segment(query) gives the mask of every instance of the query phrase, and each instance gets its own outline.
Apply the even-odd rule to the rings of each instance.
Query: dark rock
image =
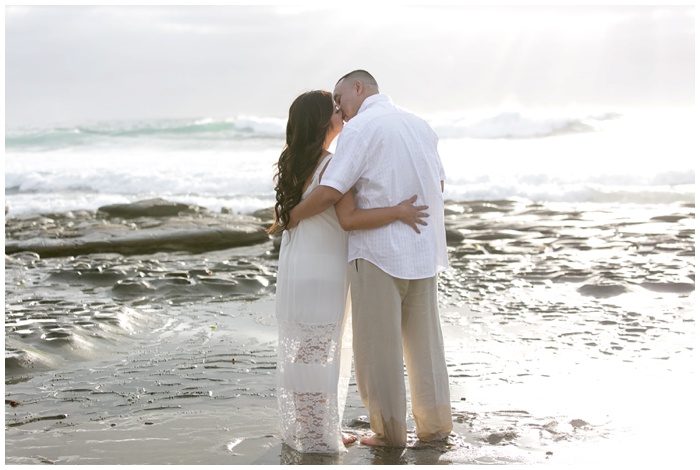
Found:
[[[652,291],[656,292],[677,293],[689,293],[694,291],[695,289],[694,283],[674,282],[668,282],[664,283],[658,282],[642,282],[640,285],[646,289]]]
[[[456,229],[447,228],[446,231],[446,235],[447,243],[450,244],[457,244],[464,240],[465,237],[464,237],[463,233]]]
[[[266,232],[267,225],[258,218],[249,216],[216,213],[192,206],[187,206],[158,199],[130,205],[130,212],[116,210],[92,212],[86,211],[67,214],[37,215],[6,219],[5,230],[6,237],[5,250],[6,255],[22,252],[31,252],[42,258],[73,256],[101,253],[117,253],[123,255],[150,254],[160,252],[181,252],[200,253],[262,243],[271,239]],[[166,215],[170,210],[177,215]],[[108,214],[119,214],[119,217],[112,217]]]
[[[126,204],[116,204],[105,206],[98,208],[98,212],[102,212],[107,214],[112,217],[132,218],[141,217],[158,217],[175,216],[184,213],[195,213],[202,209],[197,206],[189,205],[182,203],[173,202],[158,198],[153,199],[144,200]]]
[[[263,209],[260,209],[252,213],[251,215],[267,223],[267,221],[271,225],[274,220],[275,215],[274,208],[267,208]]]
[[[124,255],[145,254],[161,252],[183,251],[193,253],[199,253],[261,243],[270,240],[264,228],[258,225],[244,224],[235,226],[166,228],[155,228],[126,232],[93,232],[85,236],[66,239],[35,239],[13,242],[6,242],[5,253],[10,254],[26,251],[37,253],[41,258],[101,253],[118,253]]]
[[[688,215],[684,214],[675,214],[671,215],[657,216],[651,218],[652,221],[667,222],[674,223],[684,219],[688,218]]]
[[[494,445],[501,445],[505,444],[509,441],[513,441],[518,437],[517,433],[513,430],[506,430],[504,431],[494,432],[487,437],[486,440],[489,444]]]
[[[624,285],[616,284],[586,284],[577,289],[580,294],[597,298],[607,298],[617,296],[631,291],[630,289]]]

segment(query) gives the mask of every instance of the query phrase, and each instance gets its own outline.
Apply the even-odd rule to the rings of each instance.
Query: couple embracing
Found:
[[[372,435],[361,437],[364,445],[402,447],[407,443],[404,362],[407,371],[417,435],[422,442],[446,439],[452,429],[449,387],[437,301],[437,274],[448,267],[442,195],[445,175],[437,150],[438,137],[425,121],[395,106],[387,95],[380,93],[376,80],[366,71],[356,70],[339,79],[333,92],[313,91],[300,95],[290,107],[286,133],[286,145],[277,164],[275,222],[270,232],[282,232],[275,304],[279,331],[277,388],[283,442],[301,453],[337,453],[358,438],[340,433],[351,368],[350,337],[358,391],[369,415]],[[334,156],[328,150],[330,143],[339,135]]]

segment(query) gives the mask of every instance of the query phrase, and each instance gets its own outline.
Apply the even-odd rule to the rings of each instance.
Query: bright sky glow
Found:
[[[403,106],[424,113],[516,105],[524,107],[627,107],[692,106],[694,101],[694,8],[690,6],[416,6],[378,7],[370,13],[364,8],[301,6],[10,6],[5,9],[6,123],[89,119],[183,117],[221,118],[242,115],[283,117],[295,95],[313,88],[331,89],[339,76],[355,68],[366,68],[378,78],[382,90]]]

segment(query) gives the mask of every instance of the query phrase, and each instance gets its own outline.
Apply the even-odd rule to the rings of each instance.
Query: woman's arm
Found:
[[[416,225],[428,225],[423,219],[430,215],[424,212],[428,208],[426,205],[416,206],[412,204],[418,199],[415,195],[411,198],[406,200],[395,206],[382,208],[368,209],[359,209],[355,207],[353,192],[349,191],[336,203],[335,208],[341,227],[346,231],[371,229],[380,227],[398,221],[405,223],[413,228],[416,233],[421,233]]]
[[[301,220],[317,215],[333,205],[344,195],[332,187],[320,185],[312,190],[308,197],[295,206],[290,212],[290,220],[287,228],[295,228]]]

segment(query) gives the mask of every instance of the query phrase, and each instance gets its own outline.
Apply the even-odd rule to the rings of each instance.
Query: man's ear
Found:
[[[364,87],[361,81],[360,80],[356,80],[354,84],[354,88],[356,92],[357,95],[361,95],[363,91]]]

